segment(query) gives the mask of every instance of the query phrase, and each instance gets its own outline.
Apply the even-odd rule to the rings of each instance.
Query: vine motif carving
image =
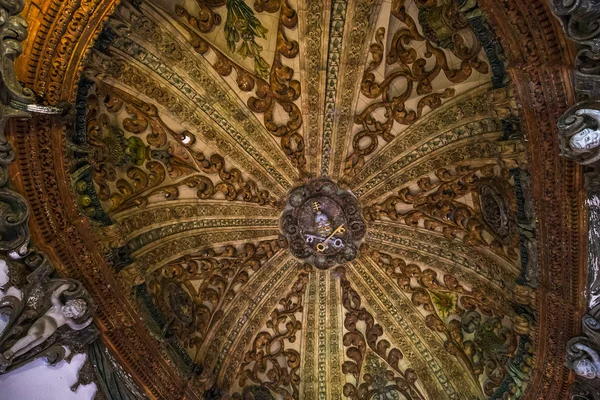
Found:
[[[265,398],[274,398],[272,392],[285,399],[299,399],[300,369],[300,354],[297,350],[290,348],[290,344],[296,342],[298,333],[302,330],[302,324],[297,315],[304,311],[304,299],[309,278],[310,265],[305,264],[294,283],[290,292],[280,300],[280,306],[273,310],[265,324],[268,329],[257,334],[252,344],[252,348],[244,356],[238,378],[239,386],[245,389],[242,396],[238,393],[233,394],[232,399],[249,399],[248,391],[256,391],[264,393]],[[259,385],[260,390],[256,386],[252,389],[244,387],[248,380]]]
[[[527,337],[531,332],[530,316],[524,315],[516,315],[508,304],[498,304],[477,287],[467,289],[454,275],[446,274],[440,279],[437,272],[428,268],[424,269],[414,264],[408,263],[402,259],[374,249],[368,249],[368,256],[386,272],[396,283],[399,289],[410,295],[412,303],[426,312],[425,322],[428,328],[443,335],[445,339],[444,346],[448,352],[469,367],[470,373],[477,382],[483,377],[483,390],[489,397],[503,384],[507,385],[509,392],[519,397],[533,365],[533,347]],[[507,318],[511,321],[510,325],[506,325]],[[506,369],[506,365],[512,366]]]
[[[259,12],[275,13],[279,11],[279,18],[276,47],[271,69],[267,72],[268,64],[262,59],[255,63],[255,74],[250,73],[230,59],[213,45],[199,35],[195,30],[204,33],[212,31],[220,22],[220,17],[214,12],[214,8],[223,6],[224,2],[201,5],[200,15],[195,16],[183,7],[177,7],[177,14],[187,20],[188,24],[184,25],[192,36],[191,44],[198,53],[204,55],[212,50],[217,58],[213,66],[218,73],[226,78],[235,70],[237,86],[243,91],[254,93],[247,102],[249,109],[258,114],[263,114],[264,125],[271,134],[280,139],[281,148],[299,171],[301,179],[307,177],[304,139],[299,131],[303,121],[301,111],[295,103],[301,96],[300,82],[294,78],[294,70],[283,62],[282,58],[295,59],[299,52],[298,42],[287,38],[286,32],[295,29],[298,23],[297,13],[289,4],[287,0],[267,1],[255,1],[255,10]],[[278,122],[275,118],[275,107],[282,109],[287,115],[287,122]],[[231,10],[228,2],[228,17]]]
[[[562,226],[565,224],[560,221],[565,221],[566,219],[556,217],[556,214],[553,214],[553,219],[554,217],[553,223],[556,223],[556,227],[557,226],[561,225]],[[557,250],[553,252],[552,252],[551,256],[554,263],[556,264],[556,262],[560,257],[555,256],[560,252]],[[572,175],[573,171],[572,169],[566,168],[566,173],[568,176],[568,177],[564,179],[571,179],[572,177],[573,176],[569,175],[571,173]],[[559,231],[559,234],[550,236],[555,237],[559,239],[562,238],[564,239],[565,235],[561,235]],[[553,340],[548,340],[550,348],[555,345],[555,341]],[[66,237],[72,238],[74,236],[70,235],[72,236],[68,236],[62,237],[60,235],[58,241],[65,240]],[[558,195],[552,195],[552,199],[553,201],[560,197],[560,195],[556,194]],[[548,185],[553,189],[547,189],[550,190],[550,191],[555,189],[556,187],[556,185]],[[523,45],[524,47],[530,44],[528,43],[530,42],[523,41],[524,44]],[[545,386],[540,390],[548,390],[548,388],[549,387]],[[171,392],[168,394],[173,394],[173,396],[177,396],[178,395],[174,393],[176,392]],[[512,4],[511,2],[507,1],[508,2],[503,2],[502,5],[510,3]],[[81,242],[74,241],[73,243],[77,243],[77,244],[81,245]],[[556,271],[556,268],[554,264],[553,265],[553,271]],[[556,323],[556,319],[555,319],[551,321],[553,324]],[[557,305],[555,301],[552,301],[554,304],[551,305],[556,306]],[[85,264],[86,267],[90,266],[92,264]],[[567,325],[566,329],[564,330],[568,331],[569,326]],[[543,7],[539,8],[540,7],[536,8],[539,10],[543,9]],[[557,91],[556,95],[560,95],[561,94]],[[556,228],[556,231],[553,231],[553,233],[557,231],[560,228]],[[172,384],[171,382],[170,384],[171,386],[167,386],[170,388],[172,387]],[[564,240],[565,243],[568,243],[568,240]],[[554,374],[553,377],[556,376],[558,376],[558,374]],[[60,73],[58,73],[59,78],[57,79],[60,79]],[[540,14],[543,14],[543,11],[540,11]],[[142,347],[143,346],[138,346],[138,349]],[[551,159],[551,157],[549,157],[545,159]],[[560,340],[556,341],[556,342],[560,343]],[[533,4],[538,4],[537,2],[535,3],[530,3]],[[536,52],[532,50],[532,53],[534,53]],[[544,126],[544,129],[548,127],[546,126]],[[544,154],[550,156],[549,152],[548,154]],[[568,188],[564,190],[571,190]],[[555,247],[558,249],[560,246]],[[548,129],[548,131],[551,131],[551,129]],[[546,380],[551,378],[545,378]],[[522,7],[519,5],[520,8],[524,8]],[[560,309],[567,308],[565,307],[564,307]],[[537,56],[534,54],[533,54],[533,56]],[[572,185],[569,187],[572,188]],[[555,283],[551,284],[554,285],[555,285]],[[130,332],[131,332],[131,330],[127,331]],[[549,94],[550,96],[550,92],[548,92]],[[32,146],[32,148],[34,147],[36,146]],[[563,261],[564,263],[564,259],[563,257]],[[555,318],[557,317],[553,317],[551,318]],[[548,147],[547,145],[544,146]],[[525,26],[525,25],[526,24],[522,25]],[[554,92],[551,93],[554,94]],[[547,173],[550,174],[550,172]],[[552,203],[553,205],[555,204],[553,203]],[[539,121],[542,122],[544,121]],[[571,256],[567,257],[568,258]],[[122,346],[122,341],[121,344]]]
[[[442,71],[446,79],[453,84],[464,82],[471,76],[474,70],[482,74],[489,73],[489,65],[481,59],[481,45],[472,31],[465,16],[460,12],[455,2],[444,4],[436,2],[417,1],[420,25],[425,25],[424,36],[419,33],[418,24],[408,12],[404,0],[398,0],[393,3],[391,13],[403,26],[394,33],[389,51],[384,55],[384,47],[385,28],[381,27],[375,32],[375,41],[370,45],[371,60],[364,72],[361,83],[361,92],[367,99],[376,100],[355,116],[354,122],[361,125],[361,129],[353,136],[352,143],[353,152],[345,160],[345,174],[353,174],[364,165],[365,158],[373,153],[379,146],[379,138],[389,143],[394,137],[395,124],[410,125],[422,117],[425,107],[433,110],[441,106],[443,100],[455,96],[455,89],[434,90],[433,82]],[[379,83],[374,72],[385,61],[386,66],[394,66],[394,70],[385,76]],[[452,68],[448,58],[448,51],[461,62],[459,68]],[[421,96],[415,110],[406,102],[415,95]],[[426,51],[423,57],[414,47],[424,43]],[[429,69],[426,68],[427,58],[435,57],[435,65]],[[400,81],[404,84],[403,91],[398,92],[396,88]],[[378,112],[384,115],[383,119],[377,116]],[[476,43],[469,47],[468,42]]]
[[[339,267],[335,270],[340,276],[342,292],[342,302],[346,312],[344,322],[344,326],[347,331],[342,338],[348,359],[342,365],[342,372],[347,375],[351,375],[356,383],[348,382],[344,385],[343,391],[344,395],[353,400],[364,399],[378,399],[377,395],[383,395],[387,392],[395,391],[402,394],[406,399],[426,399],[416,385],[418,377],[412,369],[401,370],[399,363],[403,356],[402,352],[396,348],[392,348],[391,344],[385,339],[380,337],[384,334],[382,326],[377,323],[372,316],[362,305],[361,298],[348,281],[343,267]],[[377,375],[372,374],[376,369],[368,356],[370,351],[387,364]],[[381,379],[391,382],[384,387],[379,385]],[[374,362],[380,365],[381,361]]]
[[[207,249],[195,254],[187,255],[167,264],[158,270],[154,271],[146,277],[147,285],[155,303],[168,320],[167,324],[186,348],[193,349],[201,346],[207,333],[223,316],[224,311],[239,292],[241,287],[248,282],[249,278],[276,254],[287,247],[286,239],[282,237],[277,240],[262,241],[255,244],[247,243],[240,249],[231,245],[220,249]]]
[[[219,194],[229,201],[241,200],[264,205],[278,206],[279,201],[271,196],[268,191],[259,189],[254,181],[244,179],[237,168],[226,169],[224,158],[218,154],[208,156],[194,149],[195,136],[187,131],[175,133],[162,121],[155,106],[133,98],[128,93],[98,83],[96,92],[91,92],[88,98],[87,129],[88,148],[83,150],[88,153],[88,160],[92,169],[92,178],[97,190],[97,195],[109,213],[114,213],[146,205],[148,197],[159,194],[169,201],[179,198],[179,187],[184,186],[196,189],[196,196],[201,199],[213,198]],[[74,184],[76,192],[80,193],[79,202],[85,212],[92,213],[96,210],[88,207],[92,200],[86,193],[87,183],[81,179]],[[219,177],[214,183],[210,176]]]

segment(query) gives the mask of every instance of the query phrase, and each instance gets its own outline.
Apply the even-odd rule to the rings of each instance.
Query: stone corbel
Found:
[[[600,400],[600,357],[599,353],[600,349],[600,323],[598,320],[600,313],[598,306],[592,314],[586,314],[583,318],[583,335],[578,337],[572,338],[567,345],[567,365],[577,374],[578,379],[572,390],[571,399],[575,400],[584,399]]]
[[[5,326],[0,326],[0,374],[13,370],[43,356],[53,365],[66,357],[67,348],[71,354],[85,351],[86,345],[95,339],[98,333],[91,323],[95,307],[89,295],[79,281],[68,279],[52,279],[51,275],[54,269],[44,253],[37,251],[31,243],[28,226],[29,208],[24,198],[12,189],[9,182],[8,167],[15,159],[15,154],[5,134],[7,123],[12,118],[30,118],[32,113],[63,114],[66,108],[42,106],[35,103],[35,96],[30,90],[22,87],[16,77],[14,62],[22,50],[20,42],[26,38],[26,21],[18,15],[23,10],[24,0],[0,0],[0,268],[7,279],[0,283],[0,314],[7,317]]]

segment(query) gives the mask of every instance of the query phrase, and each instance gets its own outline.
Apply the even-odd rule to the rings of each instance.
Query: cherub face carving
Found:
[[[576,134],[570,139],[570,143],[571,147],[575,150],[584,151],[588,151],[597,147],[600,146],[600,131],[591,129],[592,128],[587,128]]]
[[[584,377],[588,379],[594,379],[597,375],[598,372],[595,365],[591,361],[587,359],[583,358],[583,359],[576,360],[573,364],[573,369],[577,375]]]
[[[72,300],[68,300],[62,308],[62,312],[67,318],[71,318],[76,319],[81,318],[85,314],[87,307],[86,302],[82,299],[76,299]]]

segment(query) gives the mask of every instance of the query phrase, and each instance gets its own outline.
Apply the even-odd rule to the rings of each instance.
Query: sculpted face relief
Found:
[[[600,145],[600,131],[595,130],[588,128],[586,128],[572,137],[570,141],[571,147],[575,150],[588,151],[594,149]]]

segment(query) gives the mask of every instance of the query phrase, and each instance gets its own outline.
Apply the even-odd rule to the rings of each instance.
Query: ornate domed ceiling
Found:
[[[578,212],[559,208],[556,249],[570,248],[573,252],[554,261],[539,245],[539,219],[557,199],[534,190],[535,171],[543,171],[540,155],[531,149],[539,123],[529,96],[560,111],[566,98],[561,71],[546,70],[561,98],[525,84],[538,70],[509,70],[509,63],[539,66],[544,58],[560,57],[560,50],[535,48],[546,39],[499,38],[511,29],[507,21],[490,20],[491,2],[428,0],[357,1],[243,0],[128,0],[95,13],[92,4],[80,25],[104,22],[100,31],[78,39],[81,46],[62,40],[56,46],[71,46],[81,61],[66,72],[58,60],[48,76],[60,76],[63,83],[36,87],[52,103],[70,96],[76,105],[76,117],[47,146],[58,149],[48,160],[55,172],[54,180],[65,181],[58,201],[45,201],[38,214],[64,213],[69,222],[61,226],[37,216],[35,234],[44,237],[68,273],[89,275],[90,291],[99,304],[99,324],[106,340],[151,397],[166,398],[299,399],[522,399],[533,386],[537,393],[548,392],[554,375],[566,378],[559,359],[545,373],[540,364],[556,346],[546,343],[549,323],[547,293],[569,293],[572,271],[563,271],[565,286],[549,288],[550,265],[572,262],[577,269],[577,236]],[[577,191],[578,174],[571,169],[568,183],[555,190],[554,197]],[[502,12],[524,22],[528,13],[505,4]],[[34,41],[25,49],[32,59],[43,54]],[[53,11],[30,6],[29,17]],[[43,129],[44,121],[39,119],[26,129]],[[571,330],[571,322],[555,322],[553,326]],[[551,22],[543,28],[555,36]],[[42,73],[29,67],[30,76]]]

